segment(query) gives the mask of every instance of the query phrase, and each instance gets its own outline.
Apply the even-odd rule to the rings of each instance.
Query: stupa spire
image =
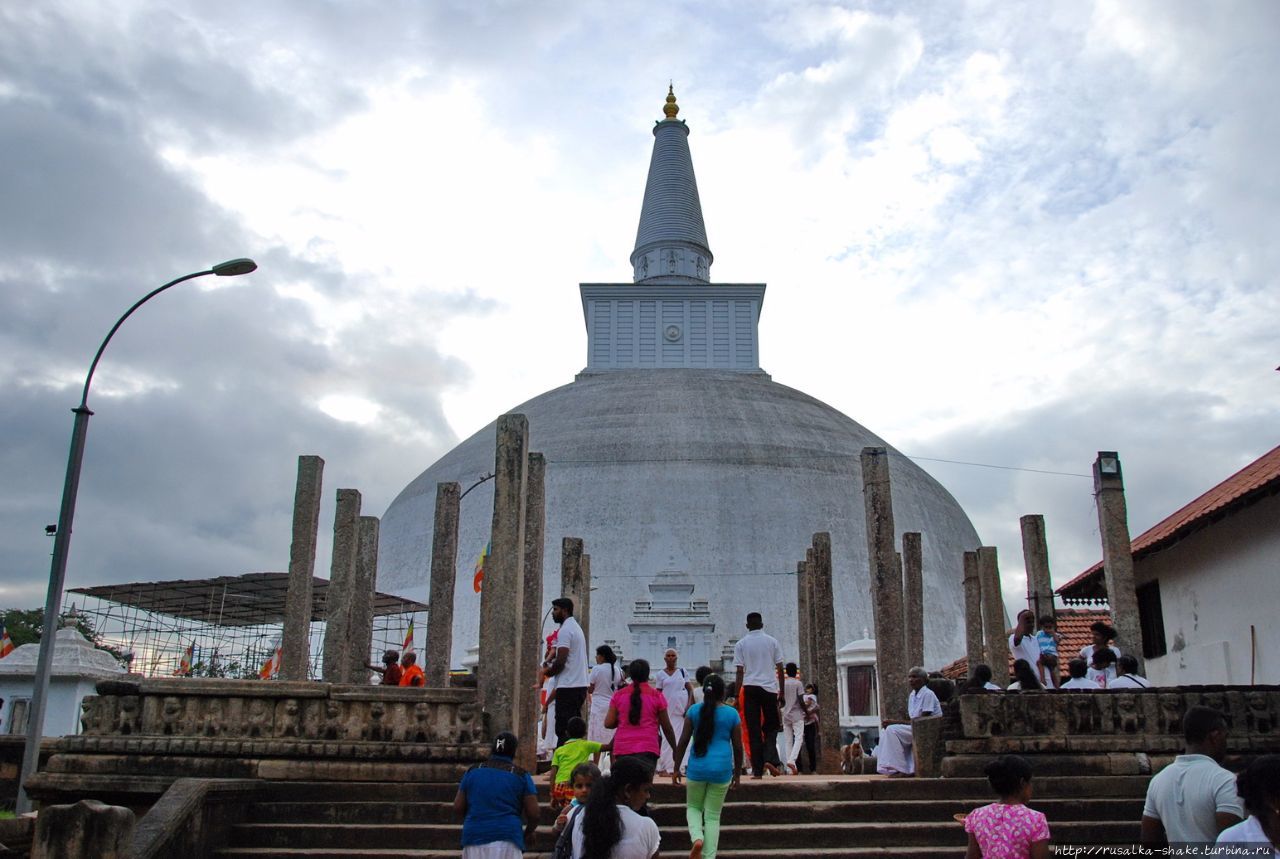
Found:
[[[688,141],[689,131],[685,121],[676,118],[679,108],[671,83],[663,109],[665,119],[656,122],[653,132],[655,138],[644,196],[635,247],[630,258],[633,268],[633,280],[638,283],[710,283],[709,271],[713,258],[708,245]]]

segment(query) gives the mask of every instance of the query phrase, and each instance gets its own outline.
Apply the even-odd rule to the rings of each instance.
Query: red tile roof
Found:
[[[1111,615],[1106,611],[1083,609],[1058,609],[1056,613],[1060,643],[1059,654],[1067,658],[1060,658],[1060,671],[1066,676],[1067,660],[1077,655],[1082,648],[1092,642],[1091,625],[1099,620],[1111,624]],[[953,680],[965,680],[969,675],[969,668],[966,656],[952,662],[940,671],[944,676]],[[1009,658],[1009,673],[1012,674],[1013,657]]]
[[[1149,529],[1132,541],[1132,553],[1135,560],[1164,548],[1200,529],[1266,496],[1280,492],[1280,446],[1278,446]],[[1105,586],[1102,582],[1103,563],[1098,562],[1055,591],[1067,599],[1105,598]]]

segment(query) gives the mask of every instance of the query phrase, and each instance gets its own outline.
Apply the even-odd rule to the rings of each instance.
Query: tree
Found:
[[[28,643],[39,643],[43,634],[43,609],[20,610],[16,609],[7,609],[3,613],[5,627],[15,647],[19,647]],[[63,625],[70,618],[74,618],[74,627],[92,643],[97,647],[106,651],[119,661],[124,662],[124,654],[116,648],[104,642],[88,616],[77,612],[61,614],[59,618],[59,626]]]

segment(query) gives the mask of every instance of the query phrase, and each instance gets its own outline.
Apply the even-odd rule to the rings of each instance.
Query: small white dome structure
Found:
[[[116,678],[125,673],[124,669],[110,653],[97,648],[73,627],[64,627],[55,633],[53,658],[49,693],[44,722],[44,736],[58,736],[78,733],[82,698],[95,694],[96,683],[100,680]],[[4,699],[0,713],[0,732],[7,734],[25,734],[27,713],[33,689],[39,650],[39,643],[29,643],[17,648],[0,662],[0,698]]]
[[[849,417],[798,390],[775,383],[759,366],[758,328],[765,285],[709,283],[711,261],[686,138],[689,132],[669,94],[665,120],[658,122],[633,264],[633,283],[580,285],[588,341],[588,365],[573,382],[505,410],[529,417],[530,449],[546,455],[544,607],[559,593],[562,537],[581,537],[592,562],[591,647],[607,639],[627,641],[638,610],[650,603],[649,586],[662,571],[687,573],[714,624],[712,641],[679,639],[688,623],[664,631],[646,619],[656,647],[675,637],[678,649],[716,654],[744,632],[745,614],[758,610],[790,659],[797,657],[797,566],[817,531],[831,531],[837,641],[848,641],[864,628],[873,628],[859,452],[864,447],[889,445]],[[962,553],[979,547],[978,535],[953,497],[922,469],[889,447],[896,529],[923,533],[926,664],[941,665],[963,649]],[[465,489],[494,467],[495,424],[491,424],[458,445],[408,485],[386,511],[381,524],[378,588],[418,599],[427,598],[436,483],[456,480]],[[461,501],[452,660],[456,666],[478,638],[479,596],[472,587],[475,560],[489,540],[493,484],[483,483]]]

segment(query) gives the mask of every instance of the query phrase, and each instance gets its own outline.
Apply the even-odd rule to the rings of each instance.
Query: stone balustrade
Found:
[[[464,745],[484,740],[474,690],[351,686],[304,682],[269,682],[178,678],[98,683],[98,695],[86,697],[82,705],[82,738],[167,737],[202,740],[259,740],[400,743]]]
[[[1182,720],[1187,709],[1200,704],[1223,712],[1228,725],[1228,754],[1237,758],[1280,751],[1280,686],[1190,686],[1136,690],[1068,690],[1014,693],[973,693],[959,696],[959,730],[948,731],[943,775],[976,775],[993,756],[1011,754],[1034,756],[1033,764],[1080,774],[1145,774],[1156,770],[1183,750]]]

